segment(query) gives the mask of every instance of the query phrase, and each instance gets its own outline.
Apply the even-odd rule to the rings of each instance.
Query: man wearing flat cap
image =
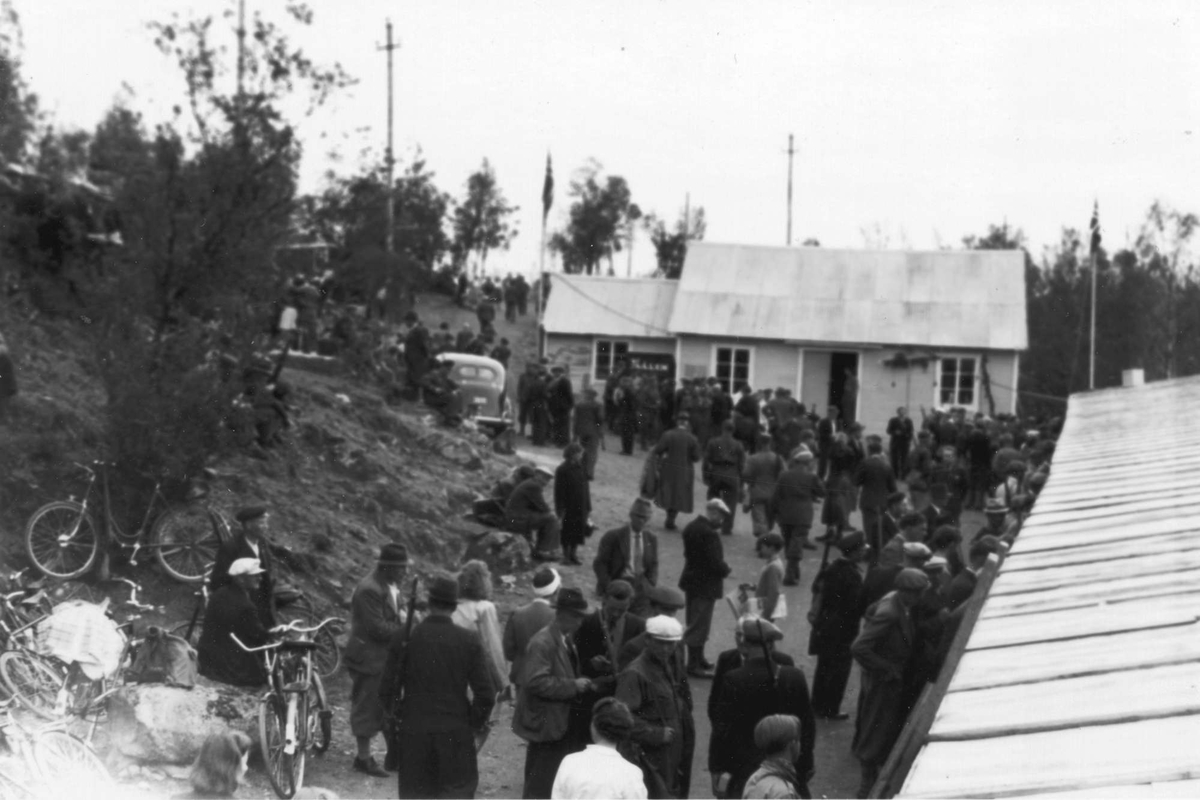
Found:
[[[258,611],[263,627],[270,628],[276,624],[275,601],[274,561],[271,552],[271,545],[266,536],[270,515],[267,507],[263,505],[252,505],[238,509],[235,518],[242,528],[233,534],[232,538],[221,545],[216,557],[210,579],[210,591],[214,592],[230,581],[229,570],[234,561],[243,558],[258,559],[262,571],[259,584],[250,596]]]
[[[686,596],[678,589],[667,586],[655,586],[648,591],[646,596],[648,608],[642,620],[661,615],[677,618],[679,612],[686,607]],[[648,637],[643,629],[641,633],[627,641],[620,651],[618,669],[624,669],[645,650]],[[683,654],[676,649],[676,659],[681,672],[685,669]]]
[[[479,634],[454,624],[452,617],[458,602],[458,581],[447,575],[438,575],[431,580],[428,591],[429,615],[413,627],[406,641],[403,628],[394,636],[389,647],[379,699],[397,719],[400,756],[399,793],[400,798],[473,797],[478,785],[477,747],[485,737],[496,694]]]
[[[210,597],[205,613],[201,637],[197,647],[199,673],[209,679],[237,686],[258,687],[266,683],[267,676],[260,653],[247,653],[230,636],[235,635],[248,647],[256,647],[267,643],[269,636],[253,600],[264,574],[258,559],[242,558],[233,561],[226,570],[225,581]]]
[[[687,669],[689,674],[699,677],[710,677],[713,665],[704,658],[704,648],[709,636],[715,603],[724,596],[724,578],[730,574],[732,568],[725,562],[721,537],[721,527],[729,516],[730,510],[720,498],[712,498],[707,501],[704,515],[695,517],[683,530],[684,564],[678,585],[685,593],[687,604],[687,631],[684,641],[687,651]]]
[[[558,594],[554,620],[534,636],[527,647],[523,674],[519,678],[519,687],[512,725],[513,732],[528,742],[525,764],[523,798],[549,798],[558,767],[565,756],[584,749],[586,742],[571,725],[571,709],[574,700],[593,688],[593,682],[582,674],[580,659],[573,640],[588,612],[588,603],[579,589],[563,587]]]
[[[818,656],[812,689],[812,704],[816,716],[832,720],[846,720],[849,716],[840,710],[852,663],[851,646],[858,634],[861,610],[859,602],[863,581],[860,565],[865,555],[866,541],[863,532],[851,530],[844,533],[835,544],[841,554],[818,575],[813,584],[813,602],[808,618],[812,626],[809,641],[809,654]]]
[[[773,657],[774,645],[784,637],[778,626],[757,617],[744,617],[740,622],[741,634],[748,653],[746,663],[725,676],[720,696],[713,709],[713,725],[707,769],[712,773],[713,793],[720,797],[740,798],[746,781],[760,765],[763,756],[754,743],[754,730],[759,721],[774,714],[790,714],[800,719],[801,737],[800,754],[795,766],[799,783],[804,787],[813,775],[816,726],[806,680],[800,668],[778,664]],[[730,775],[724,794],[718,792],[722,774]]]
[[[616,698],[626,704],[635,717],[631,740],[641,748],[649,767],[655,770],[667,787],[669,796],[677,798],[687,797],[690,786],[690,771],[695,733],[690,689],[686,677],[680,670],[675,654],[683,636],[683,627],[673,616],[658,615],[646,620],[647,647],[618,677]]]
[[[656,536],[645,527],[651,516],[651,503],[644,498],[638,497],[631,505],[628,524],[606,532],[600,540],[593,566],[597,581],[596,588],[597,595],[604,596],[610,580],[623,579],[630,583],[634,590],[634,598],[631,604],[631,612],[641,615],[647,605],[646,594],[649,589],[657,584],[658,570],[658,553]]]
[[[916,642],[916,633],[911,610],[931,583],[921,569],[909,567],[898,572],[894,583],[895,589],[867,609],[863,629],[850,649],[861,670],[860,693],[852,751],[863,767],[858,797],[867,797],[903,725],[906,715],[904,681]]]
[[[350,724],[358,748],[352,767],[357,771],[377,777],[388,776],[371,755],[371,739],[383,729],[384,715],[379,699],[381,678],[390,644],[403,627],[405,613],[400,604],[400,585],[405,577],[408,561],[406,548],[402,544],[388,543],[382,547],[374,570],[355,587],[351,602],[351,623],[349,639],[343,655],[352,681]]]

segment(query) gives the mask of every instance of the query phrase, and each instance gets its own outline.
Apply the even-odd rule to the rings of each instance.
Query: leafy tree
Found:
[[[659,275],[671,279],[678,279],[681,275],[686,257],[688,242],[692,240],[703,240],[706,232],[706,221],[704,207],[697,207],[694,212],[690,212],[686,217],[681,213],[673,228],[669,230],[664,220],[653,214],[647,215],[645,223],[655,249]]]
[[[0,158],[9,163],[24,163],[28,154],[28,148],[40,118],[37,96],[31,92],[22,79],[20,73],[22,38],[19,18],[9,0],[0,1]]]
[[[579,171],[572,181],[569,194],[574,199],[569,211],[569,221],[565,229],[553,234],[549,242],[550,248],[561,255],[565,272],[594,274],[602,260],[608,259],[611,271],[613,253],[621,251],[632,194],[625,179],[619,176],[603,176],[600,163],[593,159]]]
[[[511,218],[520,207],[509,205],[498,185],[494,170],[485,157],[480,168],[468,177],[465,199],[455,209],[453,217],[455,266],[460,269],[466,267],[466,261],[471,254],[475,254],[477,271],[482,271],[485,266],[488,252],[493,249],[506,249],[518,232]]]

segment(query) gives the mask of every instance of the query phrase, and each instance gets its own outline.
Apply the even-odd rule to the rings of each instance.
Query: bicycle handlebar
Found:
[[[283,642],[271,642],[261,646],[255,647],[250,647],[240,640],[236,633],[230,632],[229,636],[240,648],[249,653],[265,651],[266,650],[279,648]]]
[[[301,620],[295,620],[285,625],[281,625],[271,629],[272,632],[315,633],[328,625],[335,623],[346,623],[343,618],[331,617],[324,620],[314,627],[300,627]]]

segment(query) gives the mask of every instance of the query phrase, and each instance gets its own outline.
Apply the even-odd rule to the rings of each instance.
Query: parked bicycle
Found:
[[[313,656],[318,647],[311,637],[327,626],[345,621],[330,617],[314,627],[303,627],[298,620],[272,629],[272,634],[297,634],[296,639],[284,639],[257,647],[249,647],[231,632],[230,636],[245,652],[262,653],[268,674],[269,690],[259,703],[259,733],[261,749],[269,780],[277,796],[286,800],[293,797],[303,784],[307,752],[311,750],[317,754],[324,753],[332,741],[332,715],[321,680],[314,667]]]
[[[76,578],[88,572],[95,564],[101,548],[114,542],[123,550],[130,551],[130,563],[135,565],[141,548],[151,549],[164,570],[175,579],[184,582],[200,582],[214,561],[220,544],[228,535],[228,524],[221,513],[197,500],[181,505],[169,505],[161,490],[161,481],[157,482],[140,526],[127,534],[114,517],[108,478],[109,463],[95,460],[91,467],[76,463],[87,475],[87,485],[81,501],[69,500],[48,503],[33,513],[26,526],[25,536],[27,553],[37,569],[47,576],[62,579]],[[153,515],[159,506],[164,509],[157,518]]]
[[[113,787],[113,781],[102,761],[88,744],[55,725],[32,732],[18,724],[10,711],[14,700],[0,701],[0,748],[15,756],[0,765],[0,798],[37,798],[76,795],[82,787],[90,793]]]

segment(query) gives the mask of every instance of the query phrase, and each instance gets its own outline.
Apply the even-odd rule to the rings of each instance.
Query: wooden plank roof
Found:
[[[1072,396],[1048,483],[992,587],[922,748],[909,772],[900,796],[919,797],[1101,796],[1166,797],[1200,795],[1200,424],[1192,418],[1200,403],[1200,377]]]

